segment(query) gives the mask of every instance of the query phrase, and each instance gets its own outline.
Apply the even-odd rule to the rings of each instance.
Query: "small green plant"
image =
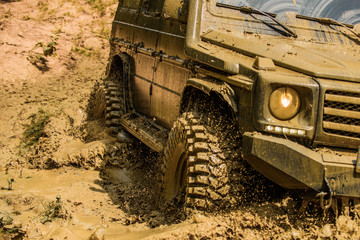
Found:
[[[75,52],[79,54],[83,55],[87,57],[89,57],[93,56],[94,53],[91,51],[83,47],[79,47],[73,46],[71,49],[71,51]]]
[[[9,178],[11,179],[7,179],[8,185],[8,187],[7,188],[3,187],[1,187],[1,190],[13,190],[13,183],[15,182],[14,178]]]
[[[14,178],[9,179],[7,180],[8,182],[8,190],[13,190],[13,185],[12,187],[13,182],[15,182]]]
[[[104,16],[106,13],[106,9],[111,5],[116,3],[118,1],[116,0],[107,1],[101,0],[88,0],[87,3],[88,4],[95,10],[97,10],[100,14],[100,16]]]
[[[51,41],[46,43],[42,42],[40,42],[36,43],[33,49],[34,50],[38,48],[42,48],[43,51],[42,54],[44,57],[53,56],[55,57],[56,56],[56,52],[57,48],[56,47],[58,44],[59,37],[59,33],[57,33],[54,35],[49,36],[49,37]]]
[[[100,16],[104,16],[105,14],[106,8],[107,6],[101,1],[103,0],[88,0],[87,3],[94,9],[100,12]]]
[[[109,27],[108,28],[106,22],[102,21],[100,22],[101,28],[99,32],[100,37],[106,39],[110,36],[111,31]]]
[[[43,212],[44,217],[42,221],[41,221],[44,225],[46,222],[50,222],[52,221],[56,218],[60,217],[61,215],[62,206],[63,204],[61,200],[61,196],[59,195],[58,195],[55,202],[51,202],[48,206],[44,213]]]
[[[46,57],[51,56],[55,57],[57,56],[56,52],[57,48],[56,47],[58,44],[59,35],[61,32],[61,27],[59,31],[58,29],[54,34],[54,35],[49,36],[50,40],[52,40],[46,43],[44,42],[37,42],[34,47],[30,52],[29,50],[29,54],[27,58],[28,61],[35,66],[40,70],[45,71],[49,70],[49,69],[47,65],[47,61]],[[39,48],[43,49],[41,50],[43,51],[39,53],[33,51]]]
[[[29,15],[25,15],[24,17],[23,15],[23,20],[27,21],[30,20],[30,16]]]
[[[48,11],[49,9],[49,3],[44,1],[39,1],[38,4],[39,9],[44,12]]]
[[[56,29],[53,33],[57,36],[59,37],[59,34],[63,33],[62,32],[62,24],[61,26],[56,28]]]
[[[48,113],[41,109],[37,113],[31,115],[27,118],[30,119],[30,124],[24,124],[25,130],[23,133],[22,144],[23,147],[28,147],[33,145],[37,143],[40,138],[45,136],[44,128],[49,121],[51,114]]]

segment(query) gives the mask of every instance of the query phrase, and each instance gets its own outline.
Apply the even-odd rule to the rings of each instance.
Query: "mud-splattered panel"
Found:
[[[152,115],[156,117],[159,121],[167,127],[171,127],[172,123],[178,118],[181,96],[181,94],[184,88],[186,81],[189,77],[190,71],[176,64],[171,63],[163,61],[164,62],[157,61],[157,70],[155,74],[153,89],[151,99],[151,109]]]

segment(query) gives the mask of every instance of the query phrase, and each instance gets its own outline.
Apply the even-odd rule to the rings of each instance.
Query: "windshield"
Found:
[[[218,0],[218,3],[220,3],[239,7],[244,6],[250,6],[260,10],[266,12],[277,14],[281,14],[287,12],[297,12],[297,14],[305,16],[314,17],[331,18],[335,20],[343,23],[352,24],[356,24],[360,23],[360,0]]]

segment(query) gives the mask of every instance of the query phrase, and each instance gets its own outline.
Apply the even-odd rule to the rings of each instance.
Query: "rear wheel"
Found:
[[[115,56],[112,62],[109,76],[104,80],[104,84],[106,103],[106,110],[105,114],[106,124],[114,135],[118,133],[120,129],[120,123],[119,123],[121,116],[127,112],[130,108],[130,103],[127,89],[129,80],[130,62],[130,57],[125,54],[120,54],[122,55]]]
[[[225,132],[232,130],[230,126],[221,121],[219,117],[214,115],[210,116],[202,115],[196,112],[186,112],[179,117],[171,130],[167,144],[164,150],[163,171],[163,195],[165,200],[169,201],[179,194],[185,193],[185,205],[187,207],[209,211],[224,207],[227,207],[235,203],[234,197],[234,192],[231,186],[232,171],[237,164],[235,159],[239,158],[240,146],[241,143],[230,139],[225,139],[228,134],[230,134]],[[236,135],[236,131],[230,133]]]
[[[116,78],[116,76],[113,76],[108,78],[105,82],[106,104],[106,113],[105,117],[106,121],[106,125],[110,128],[112,133],[116,134],[118,131],[119,125],[119,121],[120,117],[124,114],[122,98],[122,88],[121,84],[120,79]]]

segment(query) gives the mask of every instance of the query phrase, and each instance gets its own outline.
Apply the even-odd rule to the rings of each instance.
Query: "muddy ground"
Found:
[[[108,39],[117,0],[0,0],[0,188],[0,239],[290,239],[359,239],[360,235],[358,215],[336,217],[318,211],[310,206],[304,214],[298,214],[299,202],[292,194],[282,191],[265,199],[258,199],[252,203],[240,204],[235,209],[209,214],[198,212],[190,213],[177,204],[161,205],[156,198],[159,194],[157,186],[157,155],[137,142],[129,145],[109,135],[104,125],[103,115],[102,92],[98,90],[106,66],[109,48]]]

